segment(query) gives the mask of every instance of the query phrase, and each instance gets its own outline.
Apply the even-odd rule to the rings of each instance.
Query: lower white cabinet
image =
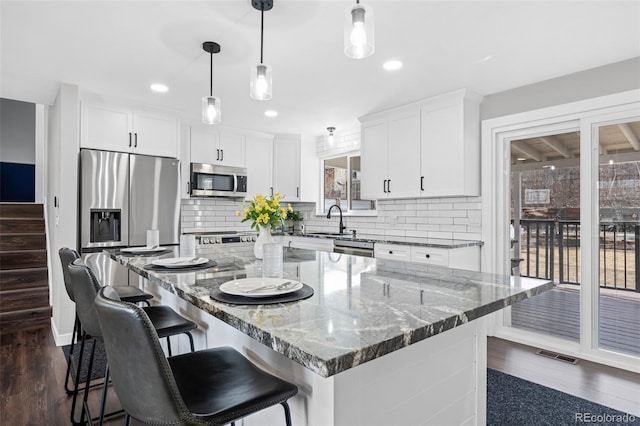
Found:
[[[293,248],[298,248],[314,250],[320,251],[333,252],[334,243],[333,239],[327,238],[317,238],[309,237],[293,236],[289,246]]]
[[[379,258],[392,260],[407,261],[411,261],[411,247],[409,246],[393,244],[380,244],[376,243],[374,246],[374,257]]]
[[[409,261],[423,264],[448,267],[457,269],[480,271],[480,246],[476,246],[448,248],[394,244],[375,244],[375,258],[403,261]]]

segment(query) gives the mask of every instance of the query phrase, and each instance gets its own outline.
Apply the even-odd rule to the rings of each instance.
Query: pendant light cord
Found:
[[[260,57],[260,64],[264,63],[263,62],[263,39],[264,19],[264,3],[262,4],[261,15],[261,38]]]
[[[212,97],[213,78],[213,71],[212,73],[213,65],[213,54],[214,53],[210,52],[210,97]]]

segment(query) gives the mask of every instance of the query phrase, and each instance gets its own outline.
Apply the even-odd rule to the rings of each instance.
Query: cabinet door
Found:
[[[387,125],[386,121],[380,121],[378,122],[363,124],[361,131],[361,198],[366,199],[383,199],[387,197],[386,188],[387,175],[388,169],[387,164],[388,160],[387,149]]]
[[[432,265],[442,266],[449,267],[449,255],[450,249],[436,248],[431,247],[413,246],[411,252],[411,259],[413,262]]]
[[[131,132],[132,126],[132,115],[130,111],[110,105],[96,104],[86,102],[82,104],[81,121],[81,147],[113,151],[125,152],[130,150],[133,143]]]
[[[273,183],[274,191],[281,193],[283,196],[283,201],[296,201],[299,199],[300,165],[300,141],[295,139],[281,139],[279,140],[274,140],[273,147],[274,152],[273,169]]]
[[[272,194],[272,171],[273,145],[272,140],[267,138],[261,138],[250,136],[246,136],[246,165],[248,176],[247,187],[248,187],[246,200],[251,200],[257,194],[268,196]]]
[[[377,258],[394,260],[403,261],[411,261],[411,247],[402,245],[390,244],[380,244],[376,243],[374,246],[374,257]]]
[[[420,180],[420,112],[419,110],[412,113],[388,119],[388,171],[387,198],[403,198],[419,196]]]
[[[220,153],[218,139],[218,132],[216,131],[207,130],[196,127],[191,127],[191,138],[190,142],[191,152],[191,162],[210,164],[215,164],[219,163]]]
[[[465,177],[469,172],[465,163],[463,108],[462,102],[422,109],[421,128],[421,175],[423,182],[422,196],[446,196],[465,195]]]
[[[178,122],[175,117],[165,116],[143,111],[136,111],[133,115],[133,119],[134,141],[133,152],[140,154],[176,158],[178,157]]]
[[[219,163],[230,166],[245,167],[245,136],[240,134],[226,131],[220,131],[219,138],[220,138],[219,147],[220,150]]]

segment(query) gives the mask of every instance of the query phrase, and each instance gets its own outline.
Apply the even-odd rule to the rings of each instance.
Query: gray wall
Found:
[[[0,161],[5,162],[28,164],[35,164],[36,111],[35,104],[7,99],[0,98]]]
[[[613,94],[636,89],[640,89],[640,57],[631,59],[556,78],[485,96],[481,105],[481,119],[489,119],[532,110]]]

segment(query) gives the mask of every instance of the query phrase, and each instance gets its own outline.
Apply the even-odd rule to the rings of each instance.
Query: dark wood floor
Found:
[[[69,425],[70,397],[66,395],[63,386],[66,362],[61,349],[55,345],[49,328],[35,331],[24,331],[13,334],[0,335],[0,425]],[[494,338],[488,338],[488,359],[489,367],[635,415],[640,416],[640,374],[631,373],[581,360],[576,366],[534,355],[536,349]],[[91,405],[96,413],[101,390],[96,389],[91,392]],[[108,410],[115,410],[119,405],[117,399],[111,390]],[[117,417],[105,423],[110,426],[123,424],[123,417]]]

